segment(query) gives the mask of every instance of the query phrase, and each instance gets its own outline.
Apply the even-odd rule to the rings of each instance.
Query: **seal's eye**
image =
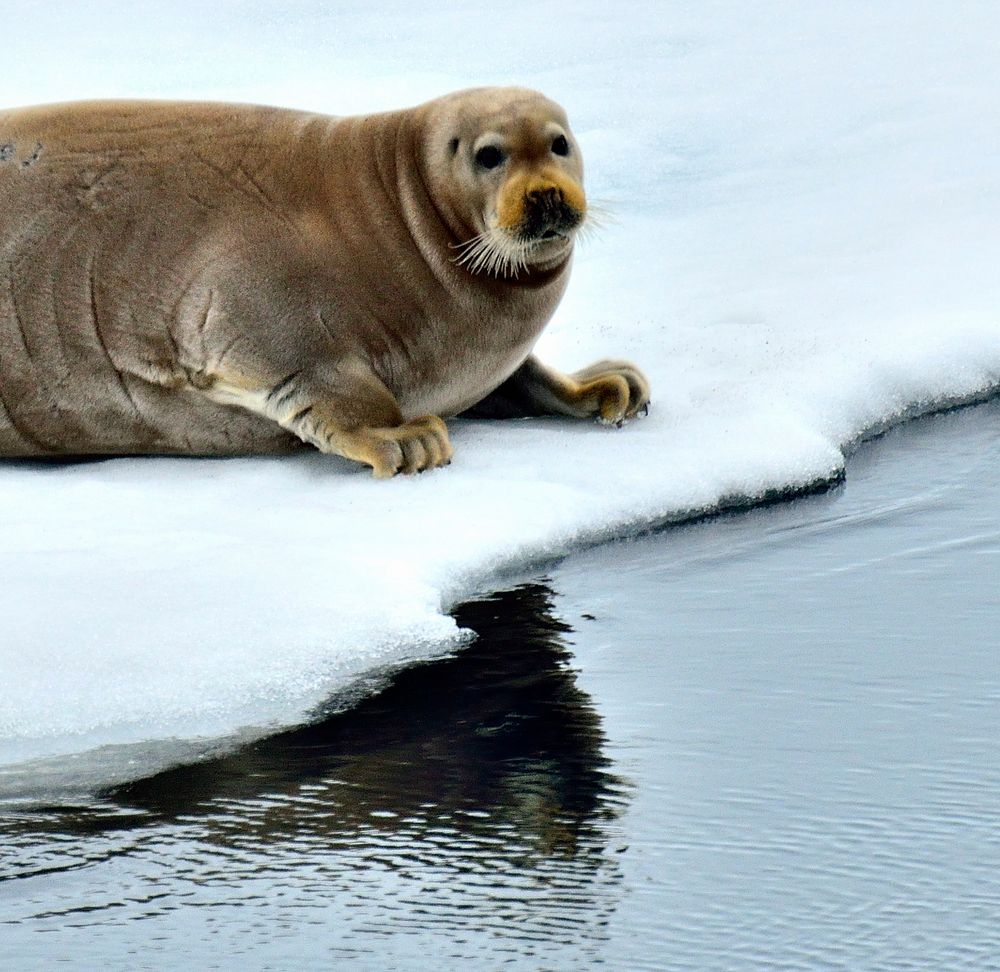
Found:
[[[500,148],[491,145],[487,145],[478,150],[475,156],[475,160],[478,165],[483,168],[489,170],[496,168],[504,162],[506,157],[504,153]]]
[[[569,153],[569,145],[567,139],[562,135],[558,135],[553,141],[551,147],[551,151],[558,156],[567,156]]]

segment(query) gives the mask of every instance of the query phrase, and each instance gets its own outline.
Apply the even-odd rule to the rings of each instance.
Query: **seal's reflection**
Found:
[[[552,615],[551,590],[537,582],[462,605],[454,613],[459,624],[476,632],[479,637],[455,656],[399,671],[385,690],[318,724],[276,735],[223,758],[162,773],[107,794],[117,803],[163,818],[195,815],[213,817],[210,840],[251,841],[263,852],[267,843],[323,837],[327,843],[354,839],[360,831],[400,831],[414,838],[441,827],[456,835],[500,837],[498,852],[575,855],[585,843],[591,851],[602,849],[600,820],[616,815],[624,799],[622,784],[608,770],[599,718],[588,697],[576,684],[562,636],[568,629]]]

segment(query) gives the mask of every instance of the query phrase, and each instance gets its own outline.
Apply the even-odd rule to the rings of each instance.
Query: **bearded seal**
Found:
[[[537,92],[512,87],[461,91],[407,110],[342,118],[261,106],[166,102],[86,102],[0,111],[0,455],[14,457],[90,454],[181,453],[211,455],[283,452],[303,443],[369,465],[380,478],[448,464],[453,452],[443,419],[477,406],[480,414],[564,414],[619,424],[648,407],[648,382],[633,364],[609,360],[567,376],[542,365],[530,352],[566,288],[575,235],[587,217],[580,150],[561,108]]]

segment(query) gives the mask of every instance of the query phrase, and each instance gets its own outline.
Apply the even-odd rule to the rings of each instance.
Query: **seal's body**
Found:
[[[506,381],[503,399],[528,412],[555,411],[619,422],[646,405],[649,391],[632,366],[611,362],[571,377],[545,370],[529,353],[566,287],[574,233],[586,215],[580,156],[561,109],[532,91],[479,88],[404,111],[344,119],[254,106],[131,102],[62,105],[0,112],[0,456],[145,453],[231,454],[286,451],[304,442],[371,465],[379,476],[447,463],[452,452],[442,420],[480,402]]]

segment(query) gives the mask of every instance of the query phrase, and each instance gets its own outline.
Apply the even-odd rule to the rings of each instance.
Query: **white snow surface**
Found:
[[[1000,6],[990,3],[509,2],[475,5],[347,2],[195,3],[14,3],[6,9],[1,100],[8,105],[98,97],[208,98],[278,104],[343,114],[399,107],[465,86],[514,83],[538,88],[564,104],[584,150],[589,195],[613,214],[611,222],[579,248],[570,290],[537,349],[546,360],[570,370],[599,357],[628,357],[646,369],[654,391],[651,414],[619,431],[567,420],[450,424],[456,457],[448,469],[382,483],[338,458],[120,459],[63,466],[0,462],[0,795],[18,793],[27,779],[82,780],[109,752],[127,755],[94,776],[108,781],[198,753],[218,740],[295,723],[368,672],[458,646],[460,635],[446,609],[513,566],[741,498],[800,487],[839,474],[851,444],[896,420],[1000,388]]]

